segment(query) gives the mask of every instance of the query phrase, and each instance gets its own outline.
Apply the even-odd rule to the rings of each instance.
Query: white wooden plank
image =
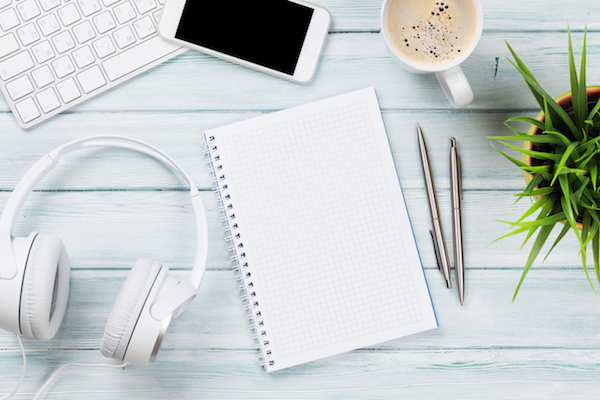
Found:
[[[14,233],[18,236],[25,236],[34,231],[51,232],[64,240],[75,268],[128,268],[140,257],[154,258],[176,268],[188,268],[193,260],[195,236],[191,212],[186,192],[97,192],[35,192],[20,217]],[[508,191],[467,191],[463,203],[463,216],[466,264],[468,268],[522,268],[527,258],[529,246],[519,251],[524,236],[508,238],[490,245],[492,241],[506,234],[508,226],[496,220],[515,221],[528,209],[528,199],[514,205],[514,196]],[[423,262],[426,268],[436,268],[430,234],[431,222],[424,189],[407,189],[404,194]],[[210,236],[209,269],[227,269],[231,266],[226,235],[216,194],[209,192],[203,194],[208,210]],[[534,265],[549,268],[581,268],[578,255],[579,246],[574,234],[568,234],[543,264],[544,253]],[[439,205],[448,245],[452,244],[449,194],[447,190],[439,190]],[[6,201],[9,193],[0,193],[0,208]],[[557,228],[548,243],[559,233]]]
[[[42,155],[68,141],[94,134],[123,134],[147,141],[171,155],[188,173],[200,188],[208,189],[213,187],[213,177],[203,155],[204,144],[202,132],[207,129],[258,116],[261,112],[240,112],[236,113],[185,113],[181,114],[159,113],[83,113],[63,115],[47,123],[41,135],[22,131],[3,134],[0,150],[0,190],[12,190],[23,175]],[[416,124],[420,122],[426,137],[437,189],[444,189],[449,187],[449,138],[453,136],[457,139],[460,153],[463,157],[463,185],[465,189],[501,189],[522,190],[525,185],[522,174],[492,147],[488,136],[507,136],[513,133],[502,124],[507,118],[519,115],[535,116],[535,112],[493,112],[469,113],[445,111],[419,111],[385,110],[383,116],[403,188],[423,188],[423,183],[416,134]],[[142,155],[118,149],[104,150],[79,151],[67,156],[39,186],[40,190],[80,190],[185,189],[185,182],[161,164]],[[7,132],[14,123],[10,114],[0,115],[0,132]],[[509,149],[516,158],[517,153]]]
[[[484,16],[484,30],[564,30],[568,20],[572,29],[583,29],[586,24],[590,30],[599,28],[598,19],[599,14],[595,7],[597,5],[591,0],[573,0],[566,8],[564,2],[559,0],[544,1],[543,5],[535,1],[524,2],[481,0]],[[348,0],[318,0],[317,3],[327,8],[332,15],[332,31],[361,31],[365,30],[378,31],[380,27],[379,17],[382,0],[363,0],[359,2]]]
[[[256,354],[242,351],[213,351],[165,352],[157,363],[147,368],[127,367],[123,369],[67,369],[49,387],[49,392],[44,395],[43,400],[72,398],[83,399],[104,399],[109,398],[130,399],[165,398],[188,399],[330,399],[334,398],[379,399],[484,399],[497,400],[513,398],[540,399],[546,400],[552,398],[587,399],[594,398],[600,387],[597,377],[599,351],[593,350],[528,349],[459,350],[435,350],[376,352],[354,352],[268,375],[255,362]],[[28,362],[29,371],[23,388],[14,399],[31,399],[51,373],[62,364],[68,362],[98,362],[102,360],[94,351],[57,351],[31,354]],[[0,391],[12,390],[20,372],[19,354],[12,352],[2,357]]]
[[[307,85],[299,85],[195,52],[188,52],[114,89],[76,107],[65,114],[31,130],[32,134],[45,131],[46,126],[61,118],[69,118],[71,112],[158,110],[177,111],[218,110],[272,110],[285,108],[368,86],[377,87],[381,106],[385,109],[451,109],[434,75],[417,75],[404,71],[391,59],[379,33],[330,34],[314,81]],[[464,110],[538,108],[522,79],[505,58],[509,53],[504,40],[511,44],[549,93],[557,96],[569,89],[567,50],[567,36],[565,32],[486,32],[476,50],[462,66],[474,89],[476,100]],[[588,82],[598,82],[600,71],[592,67],[600,62],[600,35],[589,33],[588,38]],[[574,33],[573,40],[578,50],[582,41],[582,33]],[[0,111],[8,111],[3,99],[0,103]],[[9,132],[21,132],[16,125]]]
[[[510,303],[521,273],[516,270],[484,270],[468,268],[466,272],[466,294],[464,307],[459,306],[456,288],[447,289],[443,279],[437,270],[427,270],[426,274],[440,328],[370,347],[376,351],[435,349],[559,348],[570,349],[599,349],[597,328],[600,312],[600,304],[590,287],[582,271],[532,269],[514,303]],[[232,271],[210,271],[197,298],[179,318],[173,322],[163,343],[161,356],[171,351],[183,356],[190,350],[240,349],[253,350],[256,346],[248,320],[244,302],[238,288],[237,275]],[[25,339],[25,347],[31,351],[51,351],[55,349],[99,349],[105,325],[117,295],[127,275],[127,271],[111,270],[74,271],[72,275],[70,303],[62,328],[54,339],[46,343]],[[3,331],[0,334],[0,349],[17,350],[18,345],[13,334]],[[186,275],[180,270],[173,274],[182,278]]]

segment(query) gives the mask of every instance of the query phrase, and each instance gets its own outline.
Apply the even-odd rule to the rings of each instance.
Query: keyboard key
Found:
[[[40,2],[41,6],[44,11],[48,11],[57,7],[61,4],[60,0],[40,0]]]
[[[75,47],[75,43],[71,35],[67,29],[52,38],[54,45],[59,53],[63,53]]]
[[[153,0],[133,0],[134,3],[140,14],[143,14],[147,12],[156,8],[157,6],[156,2]]]
[[[114,38],[118,47],[122,49],[132,44],[136,41],[133,32],[129,26],[126,26],[114,32],[113,35]]]
[[[30,55],[28,51],[24,51],[0,62],[0,78],[4,81],[8,80],[13,77],[18,75],[23,72],[34,67],[34,62]]]
[[[30,97],[23,101],[15,104],[15,108],[16,108],[19,115],[24,123],[27,123],[37,118],[41,115],[32,97]]]
[[[102,4],[103,3],[105,7],[109,7],[109,6],[114,4],[118,2],[119,1],[121,0],[102,0]]]
[[[13,33],[10,33],[0,38],[0,59],[14,52],[19,49],[19,45]]]
[[[51,87],[37,94],[36,97],[44,113],[48,113],[56,109],[60,106],[60,102],[53,88]]]
[[[114,20],[109,11],[106,11],[93,18],[93,21],[99,33],[102,34],[116,27],[116,24]]]
[[[60,29],[60,25],[54,13],[49,13],[49,14],[41,18],[37,21],[39,27],[41,31],[44,36],[48,36],[56,32]]]
[[[57,84],[56,87],[63,102],[68,103],[80,97],[81,94],[73,78],[70,78],[66,80]]]
[[[77,67],[81,69],[89,65],[95,61],[93,54],[89,46],[85,46],[75,51],[72,54],[74,60]]]
[[[34,91],[34,88],[29,79],[27,75],[25,75],[13,81],[6,84],[6,88],[12,100],[17,100],[30,93]]]
[[[11,4],[12,2],[12,0],[0,0],[0,9],[1,9]]]
[[[116,49],[112,41],[109,36],[105,36],[98,40],[93,43],[93,47],[98,57],[99,58],[103,58],[115,52]]]
[[[20,22],[18,17],[14,9],[10,8],[0,13],[0,27],[5,31],[7,31],[20,24]]]
[[[58,78],[62,78],[74,72],[75,69],[68,55],[62,57],[55,60],[51,64]]]
[[[50,42],[46,40],[32,47],[32,52],[34,56],[38,63],[42,63],[54,57],[55,55],[54,51],[49,43]]]
[[[103,86],[107,83],[101,71],[99,66],[97,65],[77,75],[77,78],[84,93],[89,93]]]
[[[68,26],[82,19],[74,3],[71,3],[66,6],[58,10],[58,14],[64,26]]]
[[[136,14],[130,2],[128,1],[113,8],[113,10],[117,19],[120,24],[123,24],[135,18]]]
[[[103,62],[102,64],[109,80],[114,81],[130,73],[143,67],[159,58],[164,56],[179,49],[180,47],[170,43],[157,36],[154,37],[131,48]]]
[[[162,10],[162,9],[153,13],[154,18],[157,24],[159,23]]]
[[[99,11],[100,11],[101,7],[100,3],[96,0],[78,0],[77,2],[79,5],[84,16],[89,16]]]
[[[32,77],[38,88],[42,88],[53,82],[54,82],[54,77],[48,65],[44,65],[44,66],[31,72]]]
[[[96,36],[93,28],[91,23],[87,20],[82,23],[73,27],[73,31],[75,35],[78,42],[82,44],[90,40]]]
[[[35,1],[36,0],[26,0],[21,2],[17,5],[17,9],[23,20],[23,21],[27,21],[39,15],[40,15],[40,11]]]
[[[34,24],[31,23],[17,29],[17,34],[24,47],[40,39],[40,36]]]
[[[156,29],[152,21],[150,16],[147,16],[133,23],[134,28],[139,38],[142,39],[156,32]]]

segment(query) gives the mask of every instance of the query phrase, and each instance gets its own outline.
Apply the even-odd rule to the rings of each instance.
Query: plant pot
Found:
[[[572,95],[570,91],[554,99],[562,108],[566,110],[570,108],[572,104]],[[586,89],[588,97],[588,101],[593,100],[595,103],[600,97],[600,86],[591,86]],[[526,134],[533,135],[537,134],[538,130],[537,126],[532,125]],[[531,157],[527,155],[523,155],[523,162],[530,166],[532,165]],[[535,119],[543,122],[545,115],[542,110]],[[530,142],[525,142],[524,147],[530,151],[534,145]],[[526,172],[524,173],[525,177],[526,183],[530,182],[532,178],[531,175]]]
[[[563,109],[568,110],[572,105],[572,96],[571,92],[569,92],[557,97],[555,100]],[[588,104],[592,101],[595,103],[600,97],[600,86],[590,86],[586,88],[588,100]],[[532,125],[526,134],[530,135],[534,135],[538,133],[539,127]],[[523,162],[530,166],[532,165],[532,161],[531,156],[523,154]],[[528,185],[533,178],[528,172],[524,172],[525,181]],[[545,114],[542,110],[535,119],[542,122],[544,121]],[[523,147],[531,151],[533,147],[533,142],[525,142]],[[581,225],[578,221],[577,225],[581,228]]]

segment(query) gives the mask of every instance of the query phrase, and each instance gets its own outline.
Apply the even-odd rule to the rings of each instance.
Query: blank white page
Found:
[[[362,90],[270,114],[205,132],[205,138],[248,301],[266,370],[269,372],[437,327],[436,319],[374,88]]]

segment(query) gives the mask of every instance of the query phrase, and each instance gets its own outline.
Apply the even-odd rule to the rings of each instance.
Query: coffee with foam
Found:
[[[473,0],[445,0],[441,1],[423,0],[391,0],[387,14],[387,34],[393,46],[400,55],[410,61],[422,67],[439,67],[450,63],[464,55],[470,48],[477,37],[477,22],[478,14],[477,7]]]

